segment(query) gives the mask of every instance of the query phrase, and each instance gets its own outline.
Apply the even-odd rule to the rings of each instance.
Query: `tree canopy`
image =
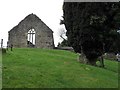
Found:
[[[109,52],[112,46],[117,47],[116,45],[113,45],[113,42],[117,41],[118,39],[117,31],[120,26],[120,3],[116,2],[78,2],[64,2],[63,9],[64,14],[63,16],[64,20],[60,22],[64,24],[65,24],[66,30],[67,30],[66,35],[67,35],[69,44],[74,48],[75,52],[82,53],[83,53],[90,62],[96,59],[100,56],[105,52]]]

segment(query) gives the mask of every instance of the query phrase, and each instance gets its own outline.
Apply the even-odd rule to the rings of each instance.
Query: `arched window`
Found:
[[[35,29],[31,28],[28,32],[27,43],[29,48],[30,47],[35,47]]]

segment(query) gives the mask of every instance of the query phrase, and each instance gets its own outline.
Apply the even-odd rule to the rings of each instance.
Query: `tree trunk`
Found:
[[[81,54],[79,54],[78,61],[78,62],[91,65],[96,66],[96,63],[97,59],[90,60],[86,58],[85,54],[83,53],[83,49],[81,45]]]
[[[94,60],[88,60],[88,63],[86,63],[93,66],[97,66],[96,62],[98,60],[96,59],[92,59]]]
[[[91,65],[96,66],[96,63],[97,59],[92,60],[88,60],[83,52],[82,45],[81,47],[81,55],[79,52],[78,62]]]
[[[104,67],[104,62],[103,55],[98,58],[98,59],[100,63],[100,67]]]
[[[97,59],[92,60],[88,60],[84,54],[83,53],[79,54],[78,61],[79,62],[84,64],[88,64],[91,65],[96,66],[96,63]]]

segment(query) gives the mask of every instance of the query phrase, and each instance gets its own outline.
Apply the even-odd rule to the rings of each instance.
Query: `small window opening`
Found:
[[[35,29],[31,28],[28,32],[27,43],[28,47],[35,47]]]

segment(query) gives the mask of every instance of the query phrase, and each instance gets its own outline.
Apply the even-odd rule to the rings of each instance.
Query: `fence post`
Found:
[[[3,47],[3,39],[1,39],[1,50]]]

